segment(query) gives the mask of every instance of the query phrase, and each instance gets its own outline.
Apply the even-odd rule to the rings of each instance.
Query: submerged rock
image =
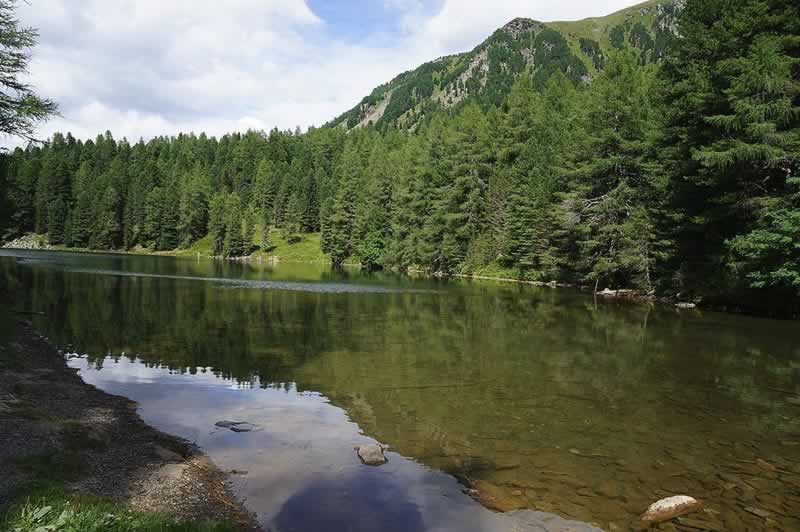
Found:
[[[771,517],[772,513],[763,509],[747,506],[749,507],[744,507],[745,511],[751,514],[761,518],[766,518]]]
[[[700,508],[701,503],[690,496],[680,495],[662,499],[652,504],[640,518],[643,523],[648,524],[654,524],[669,520],[692,512]]]
[[[256,431],[261,429],[258,426],[248,422],[240,422],[225,420],[214,423],[217,428],[226,428],[234,432],[251,432]]]
[[[388,461],[384,453],[389,447],[388,445],[378,444],[368,444],[355,447],[358,456],[363,463],[367,465],[377,466],[385,464]]]
[[[469,495],[484,506],[492,510],[503,513],[523,509],[527,506],[525,500],[521,498],[523,494],[519,491],[519,495],[510,495],[503,489],[487,481],[478,480],[473,482]]]
[[[755,463],[760,468],[768,472],[777,472],[778,469],[772,464],[760,458],[758,458]]]

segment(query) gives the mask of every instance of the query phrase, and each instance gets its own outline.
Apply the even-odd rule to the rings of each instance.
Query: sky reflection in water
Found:
[[[137,361],[109,358],[95,365],[83,357],[72,356],[68,364],[79,369],[84,380],[110,393],[123,395],[137,401],[144,419],[157,428],[193,441],[206,451],[223,470],[247,471],[246,475],[233,477],[238,492],[257,513],[261,523],[274,531],[373,531],[400,532],[452,530],[469,531],[508,530],[518,519],[489,512],[462,493],[461,486],[450,476],[427,468],[392,452],[387,453],[390,462],[380,468],[362,465],[353,450],[354,445],[372,442],[342,410],[317,393],[300,392],[293,386],[244,387],[217,377],[209,371],[177,374],[165,368],[148,367]],[[264,430],[248,433],[238,433],[215,427],[215,422],[226,419],[252,422]],[[549,518],[531,513],[526,516],[528,521]]]
[[[85,370],[86,378],[141,402],[146,419],[164,429],[197,441],[225,468],[251,472],[239,480],[247,497],[274,529],[295,521],[312,499],[321,509],[297,525],[315,529],[318,515],[339,527],[343,518],[368,529],[380,515],[407,528],[489,530],[501,519],[463,495],[455,477],[479,486],[509,506],[546,511],[578,520],[626,528],[651,502],[669,494],[686,493],[704,500],[713,513],[694,516],[721,530],[763,529],[768,523],[745,508],[765,509],[784,530],[800,530],[800,327],[795,323],[594,299],[578,292],[500,283],[412,279],[387,273],[334,272],[320,265],[250,264],[151,257],[0,251],[0,276],[20,309],[45,313],[32,316],[35,326],[62,347],[83,353],[103,371]],[[352,447],[367,438],[358,429],[395,450],[389,465],[375,469],[361,466]],[[241,435],[213,428],[222,418],[264,425],[264,432]],[[204,375],[187,368],[214,368]]]

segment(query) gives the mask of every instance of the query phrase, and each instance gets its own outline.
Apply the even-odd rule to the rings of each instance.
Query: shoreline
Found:
[[[629,302],[643,304],[660,305],[678,312],[697,311],[711,311],[783,321],[794,321],[800,318],[796,315],[770,314],[724,302],[711,303],[694,300],[683,301],[675,297],[659,296],[631,289],[620,289],[612,290],[608,288],[594,293],[591,287],[568,283],[535,281],[479,274],[459,274],[439,275],[418,269],[410,268],[404,272],[392,269],[383,270],[405,275],[413,274],[430,279],[443,278],[510,283],[547,288],[571,289],[586,295],[591,295],[600,300]],[[290,258],[283,258],[279,255],[254,254],[249,256],[228,258],[183,250],[153,251],[99,250],[84,248],[68,248],[61,246],[46,246],[34,248],[18,247],[9,247],[8,243],[0,246],[0,250],[5,249],[19,251],[48,251],[81,254],[161,257],[204,260],[246,263],[251,262],[261,263],[314,264],[331,266],[329,262],[313,260],[301,260]],[[362,269],[359,263],[345,262],[344,267]]]
[[[0,524],[11,519],[27,503],[33,504],[46,493],[63,491],[64,497],[76,507],[84,500],[98,499],[119,508],[118,513],[125,515],[131,512],[144,518],[166,519],[166,526],[204,526],[211,530],[261,530],[254,516],[235,496],[227,475],[216,466],[205,453],[184,439],[164,433],[146,424],[137,412],[138,404],[124,397],[109,394],[83,381],[76,371],[68,366],[63,355],[35,330],[31,322],[7,308],[0,308],[4,331],[0,341],[0,491]]]

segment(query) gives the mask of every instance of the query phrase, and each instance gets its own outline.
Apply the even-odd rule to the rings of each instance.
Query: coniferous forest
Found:
[[[422,115],[412,129],[384,123],[349,129],[336,124],[308,130],[235,133],[219,138],[190,134],[133,142],[106,133],[85,142],[66,134],[3,155],[0,236],[7,239],[30,232],[48,234],[50,245],[107,250],[186,248],[209,234],[213,255],[242,256],[271,247],[269,228],[278,228],[290,244],[321,231],[321,247],[335,265],[356,261],[368,268],[416,269],[439,274],[500,273],[520,279],[577,284],[594,288],[635,289],[643,293],[736,306],[765,313],[796,312],[800,298],[800,5],[794,0],[686,0],[674,36],[658,61],[644,62],[637,52],[624,44],[595,59],[602,66],[592,78],[574,76],[568,61],[547,76],[520,73],[501,102],[466,97],[456,106]]]

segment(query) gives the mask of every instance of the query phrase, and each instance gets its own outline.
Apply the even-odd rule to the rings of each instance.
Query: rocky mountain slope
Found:
[[[333,120],[328,126],[351,129],[364,126],[412,128],[425,118],[439,111],[452,108],[472,99],[482,104],[499,104],[509,92],[516,78],[526,71],[532,74],[536,84],[543,84],[555,71],[560,71],[577,83],[590,83],[594,74],[603,68],[608,56],[613,50],[628,46],[636,50],[642,64],[661,61],[675,32],[675,26],[681,0],[652,0],[604,17],[571,22],[542,23],[531,19],[518,18],[511,21],[470,52],[443,57],[401,74],[391,81],[378,87],[355,107]]]

